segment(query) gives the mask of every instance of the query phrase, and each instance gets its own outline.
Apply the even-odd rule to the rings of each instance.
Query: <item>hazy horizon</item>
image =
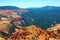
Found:
[[[29,8],[34,7],[38,7],[51,6],[60,6],[60,0],[0,0],[0,6],[14,6],[22,8]]]

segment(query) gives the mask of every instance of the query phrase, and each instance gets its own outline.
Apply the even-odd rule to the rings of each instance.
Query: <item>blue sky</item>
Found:
[[[35,7],[39,7],[48,6],[60,6],[60,0],[0,0],[0,6],[15,6],[23,8]]]

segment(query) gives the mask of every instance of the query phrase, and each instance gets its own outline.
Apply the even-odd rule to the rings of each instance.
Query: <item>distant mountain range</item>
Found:
[[[50,25],[54,25],[56,23],[60,23],[60,7],[50,6],[44,6],[46,7],[36,8],[28,8],[24,9],[29,11],[27,12],[22,13],[24,14],[20,14],[25,20],[26,24],[24,26],[28,25],[32,25],[33,24],[40,27],[44,29],[48,29],[47,28],[52,26]],[[20,8],[13,6],[2,6],[1,5],[0,10],[19,10]]]
[[[15,6],[0,6],[0,10],[18,10],[21,9]]]

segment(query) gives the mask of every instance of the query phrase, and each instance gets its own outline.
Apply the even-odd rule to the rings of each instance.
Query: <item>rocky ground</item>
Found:
[[[57,31],[57,33],[54,33],[53,29],[52,31],[49,31],[49,30],[44,30],[40,28],[33,25],[27,27],[22,27],[20,29],[16,30],[16,32],[13,33],[13,35],[8,38],[7,37],[0,37],[3,38],[4,40],[60,40],[60,30],[56,30]],[[53,32],[52,32],[53,31]]]

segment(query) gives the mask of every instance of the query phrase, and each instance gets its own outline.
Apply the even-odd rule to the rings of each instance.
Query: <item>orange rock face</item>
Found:
[[[20,39],[23,40],[21,39],[27,40],[31,40],[35,37],[38,36],[43,33],[43,30],[34,26],[34,25],[30,26],[27,26],[29,27],[19,29],[18,31],[13,34],[13,37],[12,35],[10,39]]]
[[[60,40],[59,38],[55,38],[57,37],[55,33],[52,33],[48,31],[45,31],[40,28],[33,25],[31,26],[30,26],[23,28],[19,29],[18,31],[13,34],[14,35],[10,37],[10,39],[17,40],[54,40],[52,39],[56,40]]]
[[[54,33],[50,33],[52,32],[46,30],[42,30],[42,29],[33,25],[26,27],[22,27],[19,29],[14,33],[13,34],[13,35],[8,38],[4,38],[7,40],[60,40],[60,36]]]

